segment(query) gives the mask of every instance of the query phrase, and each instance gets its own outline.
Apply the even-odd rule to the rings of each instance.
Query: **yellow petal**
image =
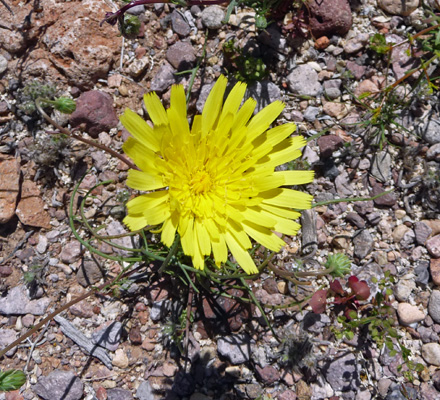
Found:
[[[292,235],[290,236],[296,235],[301,226],[300,224],[294,221],[287,219],[278,219],[274,229],[277,232],[282,233],[286,235]]]
[[[283,240],[274,234],[271,230],[264,227],[260,225],[249,222],[244,222],[243,226],[247,234],[251,236],[255,240],[267,248],[273,251],[279,251],[286,244]]]
[[[230,113],[230,114],[235,115],[236,114],[245,94],[247,85],[242,82],[238,82],[233,88],[228,95],[227,99],[225,101],[221,115],[220,120],[220,124],[218,125],[223,125],[223,119],[226,115]]]
[[[131,231],[134,231],[139,230],[147,226],[148,224],[144,216],[142,215],[127,215],[123,220],[124,224],[126,224]]]
[[[209,255],[211,252],[211,245],[208,232],[205,227],[203,221],[196,217],[194,226],[195,234],[197,237],[198,242],[200,251],[201,251],[201,254],[205,255]]]
[[[140,171],[131,169],[128,171],[127,186],[128,186],[134,189],[144,191],[148,191],[162,188],[165,186],[163,180],[162,176],[153,175]]]
[[[178,219],[176,213],[172,214],[164,223],[163,228],[161,234],[161,240],[167,247],[171,247],[175,239],[176,232],[177,228],[177,223]]]
[[[290,186],[304,184],[312,182],[314,178],[314,171],[307,171],[294,170],[290,171],[278,171],[273,174],[274,179],[278,179],[279,176],[285,179],[283,185],[288,185]]]
[[[280,189],[272,189],[272,190],[260,193],[259,197],[260,196],[264,199],[262,203],[266,204],[297,209],[311,209],[311,202],[313,198],[311,195],[299,191],[288,189],[282,188]]]
[[[253,140],[262,133],[266,131],[272,122],[277,118],[284,108],[286,106],[280,101],[275,101],[267,106],[263,109],[255,116],[252,119],[248,125],[248,140],[252,141]]]
[[[291,135],[296,129],[296,125],[293,123],[285,123],[285,124],[275,127],[267,131],[267,140],[270,145],[275,146],[282,141]],[[304,146],[306,143],[304,139],[304,141]]]
[[[230,232],[226,232],[224,238],[225,236],[226,243],[232,254],[242,269],[248,274],[254,274],[259,272],[252,258],[249,254],[247,250],[244,249]]]
[[[145,146],[137,140],[131,137],[129,137],[125,142],[122,148],[125,154],[130,157],[139,168],[144,171],[154,170],[155,164],[156,154],[149,148]]]
[[[120,118],[121,122],[124,126],[130,133],[133,137],[145,146],[149,148],[155,152],[159,150],[159,143],[156,136],[153,133],[153,129],[137,114],[131,110],[127,108],[124,113]]]
[[[169,206],[167,203],[162,203],[157,206],[153,208],[144,209],[143,214],[149,225],[157,225],[162,223],[167,219],[170,217],[171,213]]]
[[[222,107],[222,103],[227,83],[227,79],[222,75],[221,75],[216,82],[210,92],[207,99],[203,109],[202,116],[202,131],[204,136],[208,134],[213,127],[219,116]]]
[[[217,266],[220,266],[221,263],[225,263],[227,260],[228,252],[225,240],[223,236],[224,235],[220,235],[218,240],[217,241],[213,241],[211,242],[213,253],[214,258]]]
[[[141,195],[129,201],[126,206],[128,210],[129,214],[142,214],[145,209],[153,208],[166,201],[168,201],[169,197],[169,192],[165,190],[157,191],[146,194]]]
[[[165,110],[159,98],[155,92],[144,94],[144,102],[150,118],[154,125],[164,125],[168,124],[168,118]]]
[[[261,204],[260,206],[263,211],[266,211],[277,216],[289,219],[295,219],[299,218],[301,214],[299,212],[288,209],[283,207],[275,206],[267,204]]]

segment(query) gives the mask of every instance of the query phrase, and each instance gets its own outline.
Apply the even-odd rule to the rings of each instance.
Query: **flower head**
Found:
[[[222,75],[211,90],[201,115],[195,115],[191,129],[187,119],[185,94],[182,85],[174,85],[171,90],[170,108],[165,110],[156,94],[152,93],[144,96],[145,104],[154,127],[150,127],[140,116],[127,108],[120,121],[132,135],[125,143],[122,150],[133,160],[140,170],[129,170],[127,185],[134,189],[147,192],[127,202],[128,214],[123,221],[132,230],[141,229],[148,225],[161,225],[161,240],[168,248],[173,243],[176,233],[180,234],[183,252],[191,257],[195,268],[204,269],[204,257],[212,254],[217,266],[226,261],[229,249],[239,265],[249,274],[259,272],[248,251],[252,246],[250,237],[270,250],[278,251],[286,244],[275,232],[293,236],[301,226],[293,220],[300,216],[297,210],[310,208],[312,198],[309,194],[283,187],[307,183],[313,181],[313,171],[275,171],[275,167],[295,159],[301,155],[300,149],[307,143],[302,136],[290,137],[296,128],[293,122],[268,129],[284,108],[284,104],[277,100],[252,117],[256,102],[250,98],[240,107],[246,88],[244,83],[236,83],[223,104],[227,81]]]

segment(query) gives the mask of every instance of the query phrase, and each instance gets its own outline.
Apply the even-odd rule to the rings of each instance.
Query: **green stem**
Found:
[[[160,276],[162,274],[168,266],[172,258],[176,255],[180,241],[180,235],[176,233],[175,239],[170,249],[168,254],[164,260],[158,272]]]
[[[390,193],[394,191],[394,188],[389,190],[381,193],[372,197],[361,197],[353,198],[333,199],[316,203],[312,204],[311,208],[315,208],[316,207],[331,204],[343,202],[348,202],[367,201],[374,200],[380,197]]]

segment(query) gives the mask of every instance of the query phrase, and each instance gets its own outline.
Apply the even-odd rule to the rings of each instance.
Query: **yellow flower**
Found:
[[[202,115],[196,115],[190,128],[187,118],[187,110],[184,90],[181,85],[174,85],[171,90],[170,108],[165,110],[156,94],[152,93],[144,96],[145,105],[154,127],[147,124],[139,115],[127,108],[120,121],[132,135],[125,143],[123,150],[133,160],[140,170],[129,170],[127,185],[136,190],[148,192],[133,199],[127,203],[128,214],[123,221],[132,230],[141,229],[148,225],[161,225],[161,240],[168,248],[172,245],[177,231],[180,235],[183,252],[191,258],[195,268],[204,269],[204,256],[213,255],[217,266],[227,261],[228,248],[237,262],[248,274],[257,273],[257,268],[248,251],[252,246],[249,236],[270,250],[278,251],[286,244],[275,232],[290,235],[295,235],[301,225],[293,221],[301,215],[295,210],[311,208],[312,196],[303,192],[281,187],[308,183],[313,180],[313,171],[275,171],[275,167],[298,158],[306,141],[302,136],[290,137],[296,128],[295,124],[289,123],[269,129],[271,124],[283,110],[284,104],[279,101],[272,103],[251,118],[256,104],[255,99],[249,99],[240,107],[246,88],[244,83],[236,83],[223,105],[227,79],[221,75],[209,94]]]

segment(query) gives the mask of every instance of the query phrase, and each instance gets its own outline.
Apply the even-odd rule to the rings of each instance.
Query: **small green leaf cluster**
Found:
[[[6,371],[0,371],[0,392],[6,392],[10,391],[17,390],[26,382],[26,375],[22,371],[16,370],[10,370]]]
[[[27,115],[35,114],[37,110],[35,102],[37,98],[43,98],[51,100],[55,97],[57,90],[55,86],[50,84],[45,83],[38,81],[33,81],[17,91],[17,98],[18,108],[22,111]]]
[[[262,80],[268,73],[266,65],[262,59],[253,56],[249,54],[245,54],[241,48],[235,45],[235,40],[228,40],[223,46],[223,51],[226,59],[233,71],[232,74],[236,80],[250,83],[251,82]]]

